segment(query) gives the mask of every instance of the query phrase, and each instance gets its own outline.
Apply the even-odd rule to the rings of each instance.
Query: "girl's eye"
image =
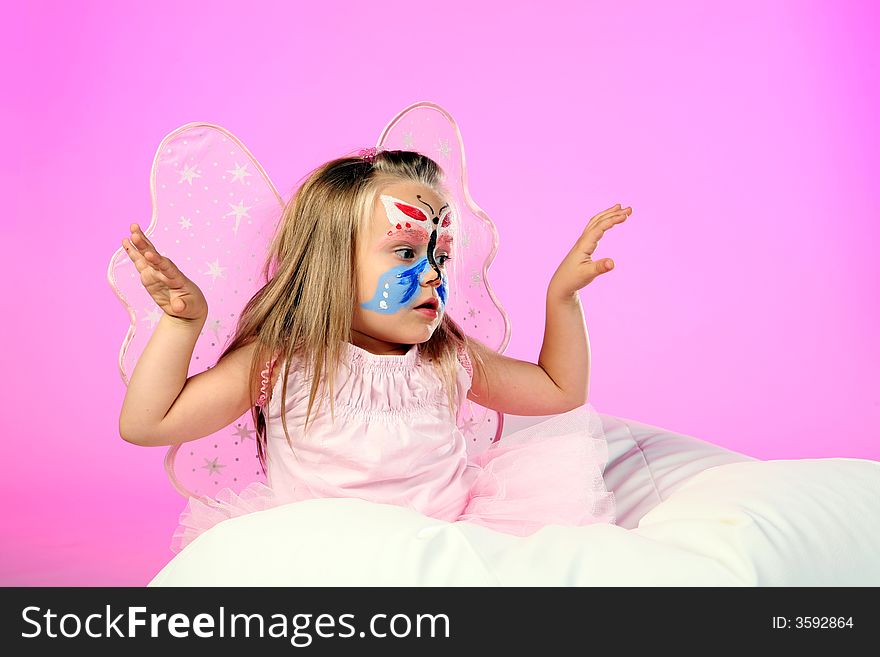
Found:
[[[415,250],[411,248],[402,248],[394,251],[394,253],[399,254],[404,254],[399,257],[405,260],[409,260],[415,258]],[[444,254],[436,256],[435,260],[437,261],[439,265],[444,266],[451,258],[451,256]]]

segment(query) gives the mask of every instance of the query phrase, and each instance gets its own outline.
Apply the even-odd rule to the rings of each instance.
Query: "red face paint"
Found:
[[[404,228],[400,229],[393,229],[389,231],[386,238],[381,242],[380,246],[384,246],[391,242],[399,240],[407,240],[417,246],[427,244],[429,237],[428,232],[422,229],[410,228]]]
[[[433,238],[433,248],[429,248],[428,256],[433,268],[438,269],[433,261],[433,250],[440,248],[444,249],[448,252],[451,248],[453,240],[450,227],[454,218],[451,209],[448,204],[440,208],[439,212],[435,213],[432,207],[418,196],[421,203],[426,206],[430,214],[407,202],[388,195],[380,195],[380,199],[385,207],[387,217],[392,227],[387,234],[387,238],[381,242],[383,246],[396,239],[410,239],[417,245],[428,243],[430,247]]]

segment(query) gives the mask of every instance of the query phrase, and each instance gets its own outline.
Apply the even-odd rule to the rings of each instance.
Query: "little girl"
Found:
[[[164,312],[131,377],[120,416],[120,433],[126,441],[145,446],[169,445],[198,439],[222,429],[251,408],[257,429],[257,452],[270,485],[254,482],[237,494],[226,488],[212,500],[190,498],[171,546],[176,552],[221,520],[277,505],[319,497],[355,497],[379,503],[402,505],[441,520],[471,522],[516,535],[527,535],[547,524],[578,525],[614,521],[615,503],[601,476],[608,454],[599,418],[588,399],[589,347],[578,291],[614,266],[610,259],[591,260],[603,232],[626,219],[633,210],[616,205],[594,216],[551,278],[546,297],[546,328],[538,365],[504,356],[469,336],[444,311],[447,300],[446,262],[455,256],[451,225],[455,219],[437,162],[415,151],[371,149],[359,157],[340,157],[314,170],[285,208],[268,254],[278,263],[277,271],[244,307],[233,339],[214,367],[186,379],[194,346],[208,315],[203,292],[148,240],[136,223],[122,244],[140,274],[142,284]],[[472,459],[456,420],[464,398],[506,414],[557,416],[503,439]]]

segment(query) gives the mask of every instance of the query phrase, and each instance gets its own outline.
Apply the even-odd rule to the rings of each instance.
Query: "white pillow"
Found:
[[[518,537],[468,523],[446,523],[403,507],[343,498],[318,499],[293,503],[224,521],[201,535],[170,561],[149,586],[494,586],[653,586],[880,585],[880,462],[840,458],[784,461],[748,461],[715,466],[692,477],[643,517],[635,530],[603,523],[578,527],[547,526],[527,537]]]
[[[704,585],[735,585],[739,583],[728,570],[713,560],[636,535],[633,531],[605,523],[580,527],[547,526],[528,537],[515,536],[470,523],[450,523],[429,518],[407,508],[346,498],[326,498],[293,503],[221,522],[195,539],[158,573],[148,586],[503,586]]]
[[[496,585],[497,581],[453,524],[425,516],[405,507],[374,503],[354,498],[324,498],[296,502],[225,520],[198,536],[169,562],[147,586],[423,586]]]
[[[880,461],[846,458],[737,462],[710,468],[692,477],[660,504],[644,515],[633,533],[716,559],[746,585],[771,586],[880,586]]]

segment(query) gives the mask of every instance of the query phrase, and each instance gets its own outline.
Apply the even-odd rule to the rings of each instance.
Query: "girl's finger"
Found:
[[[613,227],[613,226],[626,220],[628,216],[626,213],[616,213],[597,223],[596,227],[600,229],[603,233]]]
[[[130,244],[128,238],[122,238],[121,244],[125,252],[133,263],[135,259],[133,253],[130,251],[134,250]]]
[[[138,232],[133,232],[129,240],[143,253],[147,248],[152,248],[152,244],[145,238],[142,233]]]
[[[144,246],[144,250],[139,250],[132,244],[131,240],[127,240],[128,244],[127,252],[135,263],[140,272],[146,267],[150,267],[157,271],[164,270],[165,266],[162,256],[159,256],[155,250],[150,250]]]
[[[625,213],[617,213],[601,220],[590,222],[583,232],[581,237],[590,237],[596,240],[600,239],[604,233],[614,225],[623,221],[628,217]]]
[[[150,256],[150,264],[155,268],[162,271],[167,274],[174,269],[173,264],[170,259],[160,254],[154,249],[151,249],[147,252]]]
[[[606,219],[604,223],[608,226],[606,229],[624,221],[628,218],[628,214],[624,213],[618,213]]]
[[[607,217],[608,215],[615,214],[626,211],[626,209],[621,207],[621,204],[616,204],[616,205],[601,213],[599,216]]]
[[[592,218],[585,228],[583,233],[585,233],[593,227],[599,224],[608,218],[623,214],[627,212],[627,210],[617,210],[613,209],[601,213]]]
[[[152,251],[145,251],[144,256],[155,269],[159,270],[164,272],[167,268],[166,259],[158,254],[157,252],[150,250]]]
[[[157,251],[152,243],[138,227],[136,230],[132,232],[132,242],[142,251],[146,248],[152,249],[155,251]]]
[[[152,258],[151,264],[169,279],[175,279],[179,273],[179,271],[172,261],[168,258],[151,251],[150,254]]]
[[[132,243],[129,239],[125,238],[122,242],[124,248],[127,254],[132,261],[139,272],[143,270],[146,267],[151,265],[144,259],[144,257]]]

